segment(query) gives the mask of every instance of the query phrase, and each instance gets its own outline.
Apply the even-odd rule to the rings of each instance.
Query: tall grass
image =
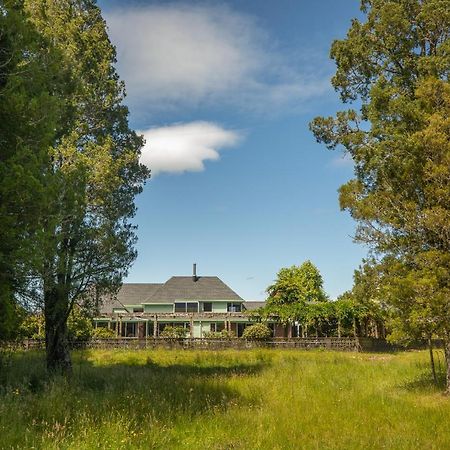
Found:
[[[47,379],[42,353],[20,353],[14,355],[0,389],[0,448],[5,449],[13,448],[62,449],[152,449],[351,449],[355,448],[426,449],[450,449],[450,400],[441,394],[442,389],[433,385],[427,364],[427,354],[423,352],[409,352],[394,354],[365,354],[318,351],[260,350],[243,351],[116,351],[80,351],[74,353],[74,371],[71,379]]]

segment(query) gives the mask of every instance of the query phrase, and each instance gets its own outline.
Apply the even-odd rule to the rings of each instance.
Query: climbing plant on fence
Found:
[[[287,305],[276,305],[270,304],[253,312],[252,315],[263,321],[274,320],[285,326],[294,324],[298,324],[301,329],[302,336],[320,335],[333,336],[348,336],[353,335],[364,336],[371,335],[375,337],[384,337],[384,324],[387,313],[375,302],[359,303],[352,298],[350,293],[346,293],[336,301],[320,302],[307,302],[301,301]]]

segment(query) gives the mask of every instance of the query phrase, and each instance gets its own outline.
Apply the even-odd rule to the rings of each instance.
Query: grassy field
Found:
[[[167,449],[328,449],[378,448],[401,449],[450,449],[450,399],[441,394],[442,389],[431,385],[427,362],[427,354],[423,352],[409,352],[394,354],[364,354],[315,351],[265,350],[233,351],[94,351],[78,351],[74,355],[74,371],[72,379],[46,379],[42,353],[14,354],[8,372],[3,374],[0,396],[0,448],[91,449],[99,448],[112,449],[156,448]]]

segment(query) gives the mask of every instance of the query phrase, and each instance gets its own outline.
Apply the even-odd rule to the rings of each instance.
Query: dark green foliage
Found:
[[[91,339],[94,333],[94,329],[92,323],[92,317],[86,314],[87,313],[76,305],[72,310],[68,318],[67,324],[69,341],[86,341]]]
[[[135,212],[134,198],[141,190],[149,171],[138,162],[143,139],[128,127],[127,108],[122,103],[125,90],[114,69],[115,51],[109,40],[101,13],[94,0],[49,2],[45,0],[5,1],[0,19],[0,146],[0,292],[10,292],[10,298],[33,299],[44,312],[48,363],[50,369],[70,370],[70,358],[67,351],[68,336],[67,321],[75,302],[86,304],[94,285],[96,296],[103,290],[114,291],[137,254],[133,246],[137,238],[130,220]]]
[[[28,289],[30,271],[42,257],[41,239],[45,231],[42,220],[44,206],[47,200],[47,180],[44,168],[49,162],[48,149],[58,136],[58,118],[61,112],[61,100],[57,92],[60,76],[55,71],[59,61],[58,53],[49,48],[43,52],[44,40],[27,21],[20,1],[3,1],[0,17],[0,199],[0,305],[2,322],[0,334],[10,337],[20,322],[15,321],[15,303],[17,293],[26,299],[32,289]]]
[[[342,146],[355,162],[355,178],[340,188],[340,203],[358,222],[356,239],[371,246],[380,261],[378,267],[384,296],[396,318],[391,323],[395,337],[438,336],[447,343],[448,388],[450,392],[450,221],[450,0],[364,0],[361,5],[367,21],[354,20],[345,39],[333,43],[330,56],[336,61],[337,69],[332,82],[344,102],[358,101],[361,107],[337,113],[336,117],[315,118],[310,126],[317,139],[329,148]]]
[[[0,296],[0,342],[3,340],[12,340],[20,336],[20,325],[25,316],[25,311],[14,300],[11,296],[6,295]]]
[[[72,342],[79,341],[86,341],[90,339],[94,336],[94,329],[92,323],[92,318],[86,313],[87,312],[76,305],[72,310],[67,321],[67,332],[68,340]],[[45,318],[43,314],[29,314],[23,321],[20,326],[20,335],[22,338],[37,339],[45,339]]]

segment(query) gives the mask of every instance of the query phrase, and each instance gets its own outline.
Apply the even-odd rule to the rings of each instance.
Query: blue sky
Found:
[[[327,293],[333,298],[351,287],[353,274],[367,250],[352,242],[354,223],[347,214],[339,210],[337,188],[352,176],[352,164],[338,152],[329,152],[315,141],[307,125],[316,115],[330,115],[343,107],[329,83],[335,66],[328,56],[332,40],[344,37],[352,18],[359,16],[359,2],[352,0],[291,0],[210,2],[114,1],[99,1],[109,27],[110,37],[117,48],[119,73],[126,83],[131,125],[145,135],[147,141],[141,160],[153,170],[153,176],[138,199],[138,256],[126,282],[162,282],[173,275],[189,275],[194,261],[200,275],[217,275],[247,300],[264,299],[266,287],[273,281],[279,269],[310,259],[322,273]]]

